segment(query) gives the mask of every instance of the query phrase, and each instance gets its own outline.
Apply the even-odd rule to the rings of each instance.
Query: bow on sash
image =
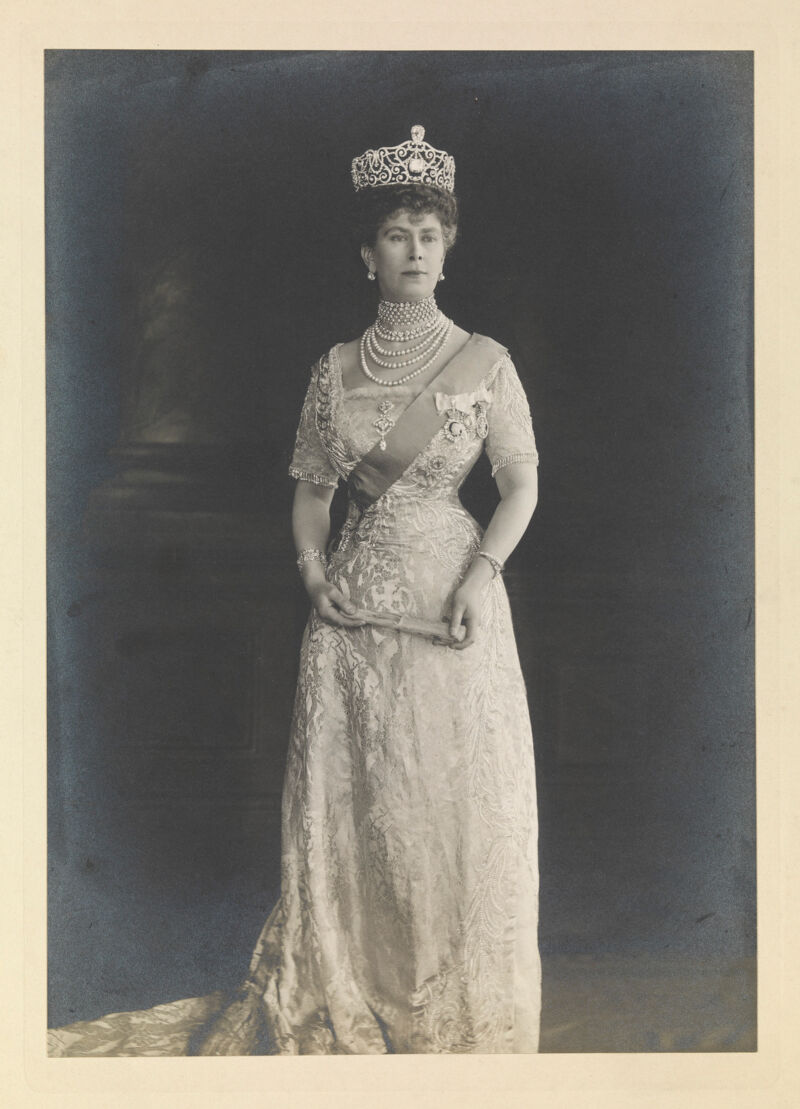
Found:
[[[508,349],[493,339],[474,333],[461,348],[405,410],[385,437],[386,449],[382,451],[378,443],[363,456],[350,473],[347,482],[349,496],[363,511],[378,499],[407,469],[449,419],[448,414],[437,409],[434,396],[438,392],[461,393],[475,390]]]

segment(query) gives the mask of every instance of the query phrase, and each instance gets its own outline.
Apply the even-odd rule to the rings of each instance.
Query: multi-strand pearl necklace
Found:
[[[434,297],[430,296],[421,301],[411,302],[380,301],[376,322],[364,331],[360,343],[361,367],[366,377],[377,384],[391,387],[402,385],[422,373],[431,366],[445,345],[453,329],[453,321],[444,316],[436,305]],[[370,370],[367,360],[367,353],[375,364],[387,369],[396,370],[422,362],[414,370],[390,380],[379,377]],[[404,342],[412,341],[411,346],[386,348],[381,345],[379,339]]]

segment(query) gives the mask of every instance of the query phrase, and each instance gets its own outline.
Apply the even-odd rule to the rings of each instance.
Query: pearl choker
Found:
[[[440,315],[434,296],[432,295],[419,301],[403,302],[396,302],[381,300],[378,305],[376,325],[380,332],[404,332],[403,337],[411,338],[430,328],[438,322]]]

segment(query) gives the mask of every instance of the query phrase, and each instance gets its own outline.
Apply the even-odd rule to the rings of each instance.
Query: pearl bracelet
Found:
[[[499,560],[487,552],[479,549],[476,553],[476,557],[480,557],[486,560],[492,568],[493,572],[493,578],[496,577],[503,572],[504,567],[504,563]]]
[[[321,562],[324,567],[327,563],[327,559],[324,551],[314,548],[304,548],[299,551],[296,561],[299,571],[306,563],[313,562]]]

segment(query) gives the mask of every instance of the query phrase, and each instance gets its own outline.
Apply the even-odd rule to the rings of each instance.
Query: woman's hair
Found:
[[[458,202],[454,195],[433,186],[417,184],[404,184],[365,189],[354,195],[350,222],[355,246],[367,245],[374,246],[379,228],[393,214],[400,211],[421,215],[433,213],[437,216],[442,226],[446,251],[450,249],[456,240],[458,217]]]

